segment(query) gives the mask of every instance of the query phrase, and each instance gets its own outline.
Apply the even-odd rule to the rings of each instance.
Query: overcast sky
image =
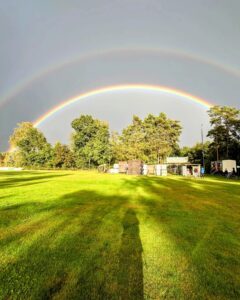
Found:
[[[115,84],[140,83],[166,86],[186,92],[205,99],[213,104],[239,106],[240,92],[240,0],[230,0],[102,0],[64,0],[0,0],[0,150],[7,150],[9,136],[18,122],[35,120],[54,106],[69,98],[87,91]],[[205,133],[209,127],[206,109],[198,104],[189,102],[182,98],[154,92],[125,91],[98,95],[79,102],[56,114],[39,127],[51,142],[57,141],[68,142],[71,130],[70,123],[72,119],[83,113],[88,113],[109,122],[111,129],[120,130],[130,122],[133,113],[143,117],[149,112],[157,114],[162,111],[167,113],[170,117],[181,120],[184,127],[180,144],[191,145],[200,140],[200,127],[203,122]]]

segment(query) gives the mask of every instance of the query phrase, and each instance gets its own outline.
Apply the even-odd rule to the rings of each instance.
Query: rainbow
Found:
[[[151,91],[164,93],[180,97],[201,105],[208,109],[213,105],[211,103],[201,98],[188,93],[177,89],[164,86],[157,85],[139,84],[125,84],[121,85],[117,85],[109,86],[97,89],[80,94],[74,97],[70,98],[66,100],[60,104],[54,107],[41,116],[33,123],[35,128],[40,125],[46,120],[58,112],[75,103],[86,98],[107,93],[111,92],[124,91],[132,90],[143,91]]]
[[[177,89],[159,85],[141,84],[123,84],[121,85],[117,85],[109,86],[82,93],[74,97],[68,99],[48,111],[33,122],[34,127],[38,127],[46,120],[58,112],[71,105],[81,100],[94,96],[112,92],[123,91],[132,91],[130,90],[156,92],[164,93],[186,99],[197,104],[199,104],[207,109],[214,105],[202,98],[193,95],[183,91]],[[16,149],[14,147],[10,147],[8,152],[12,152]]]
[[[208,58],[204,58],[200,56],[190,53],[181,51],[180,49],[175,50],[166,48],[146,48],[142,47],[140,48],[120,48],[98,51],[94,51],[75,58],[70,58],[60,63],[50,65],[46,68],[42,69],[39,73],[33,74],[15,85],[14,88],[7,91],[2,95],[0,95],[0,107],[15,97],[20,93],[31,86],[34,82],[54,72],[60,71],[62,69],[69,66],[88,61],[92,59],[101,59],[106,56],[107,57],[115,55],[135,54],[150,55],[168,55],[182,59],[184,59],[201,63],[205,65],[211,66],[217,69],[237,78],[240,78],[240,70],[235,69],[231,66],[222,64],[221,63]]]

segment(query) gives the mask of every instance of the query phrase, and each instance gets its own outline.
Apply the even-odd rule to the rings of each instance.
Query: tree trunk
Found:
[[[228,143],[229,139],[227,137],[226,151],[226,156],[227,160],[229,156],[229,141]]]

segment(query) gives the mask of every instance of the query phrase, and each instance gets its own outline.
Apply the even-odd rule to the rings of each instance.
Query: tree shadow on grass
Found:
[[[16,294],[23,298],[46,299],[52,299],[56,297],[60,299],[121,299],[143,299],[142,247],[139,235],[139,227],[138,220],[134,211],[128,208],[131,200],[127,197],[112,195],[86,190],[82,190],[67,194],[61,197],[51,205],[46,206],[39,204],[37,211],[44,212],[46,208],[50,213],[36,223],[28,226],[10,239],[5,240],[5,246],[19,245],[19,238],[22,243],[26,243],[24,250],[20,251],[16,259],[0,268],[0,289],[5,297],[10,297]],[[34,235],[35,239],[28,246],[28,241]]]
[[[71,174],[48,174],[40,175],[40,176],[33,173],[31,177],[24,177],[26,176],[18,177],[10,177],[6,179],[0,180],[0,189],[3,188],[7,188],[24,186],[36,184],[36,181],[40,181],[37,183],[42,183],[42,180],[46,180],[54,178],[65,177],[63,176],[68,176]],[[11,175],[11,176],[18,175],[20,174],[13,174],[15,175]],[[31,174],[26,173],[29,175]]]
[[[193,179],[178,177],[163,178],[153,177],[137,177],[125,181],[125,186],[135,190],[138,194],[138,198],[144,209],[144,212],[154,220],[154,223],[158,225],[174,246],[175,252],[182,257],[186,258],[191,272],[191,278],[194,278],[191,289],[199,298],[215,298],[238,299],[240,295],[239,282],[236,275],[240,267],[238,240],[239,242],[239,210],[240,206],[239,185],[229,182],[207,179]],[[181,275],[182,280],[188,282],[190,273],[184,271]],[[179,269],[185,267],[179,263]],[[229,274],[225,277],[221,274]],[[216,268],[220,271],[215,272]],[[188,295],[183,294],[185,298]],[[185,289],[181,290],[185,293]]]
[[[118,277],[119,291],[119,295],[120,299],[128,300],[129,299],[137,299],[139,300],[144,299],[143,286],[143,269],[142,254],[143,250],[142,245],[139,234],[139,222],[136,214],[133,209],[128,209],[125,214],[122,223],[123,227],[123,231],[121,241],[121,246],[119,254],[119,270]]]

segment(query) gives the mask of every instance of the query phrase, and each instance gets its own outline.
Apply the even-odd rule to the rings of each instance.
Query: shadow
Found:
[[[139,234],[139,222],[136,214],[133,209],[128,209],[125,214],[122,223],[123,227],[123,231],[121,239],[121,245],[119,255],[119,271],[118,275],[119,295],[120,299],[137,299],[139,300],[144,299],[143,282],[143,267],[142,254],[143,250],[142,245]]]
[[[28,218],[29,218],[29,216],[33,217],[34,215],[39,213],[39,209],[42,205],[42,203],[40,202],[22,202],[24,203],[10,204],[4,206],[0,206],[0,231],[4,227],[16,226]],[[0,245],[2,244],[3,238],[1,238],[0,241]],[[0,200],[0,204],[2,204],[1,199]],[[6,196],[7,199],[10,196]],[[11,235],[14,236],[14,234]]]
[[[12,176],[6,179],[0,180],[0,188],[8,188],[18,186],[25,186],[34,184],[37,181],[41,181],[37,183],[42,183],[42,179],[43,180],[67,176],[71,175],[69,174],[47,174],[41,173],[44,175],[38,175],[40,174],[36,173],[30,172],[32,173],[26,173],[22,174],[17,173],[11,174],[7,174],[8,176]],[[21,175],[21,177],[18,176]],[[27,175],[29,176],[24,176]]]
[[[126,179],[124,185],[131,190],[135,190],[138,198],[138,203],[142,205],[144,213],[159,227],[171,243],[171,247],[168,254],[172,256],[172,260],[177,267],[176,270],[183,270],[181,274],[183,280],[183,284],[190,283],[189,278],[194,278],[192,283],[201,300],[203,295],[210,295],[214,298],[238,299],[240,295],[240,291],[235,274],[238,272],[240,263],[238,254],[239,250],[237,244],[239,240],[239,232],[240,184],[232,181],[212,178],[196,179],[171,176],[166,178],[160,177],[136,177],[131,180]],[[177,255],[187,261],[187,265],[191,266],[192,274],[186,272],[185,265],[176,259]],[[186,298],[188,293],[183,289],[182,298]],[[225,273],[229,274],[227,278],[220,275]],[[172,298],[173,295],[166,295],[166,298]],[[219,270],[216,276],[215,269]],[[179,271],[175,271],[175,276]]]
[[[20,209],[33,208],[37,207],[35,206],[42,204],[39,202],[33,202],[29,203],[21,203],[10,205],[5,206],[0,208],[0,212],[16,210],[16,212]]]
[[[189,291],[193,291],[202,296],[212,296],[216,298],[237,299],[239,295],[238,282],[234,277],[238,272],[238,246],[234,245],[234,239],[239,228],[239,215],[233,215],[232,203],[240,198],[235,186],[231,186],[232,199],[222,197],[222,193],[229,192],[225,183],[221,186],[209,180],[203,181],[188,180],[177,178],[139,177],[127,177],[122,180],[121,184],[111,191],[105,183],[98,190],[90,185],[86,190],[82,189],[64,195],[51,201],[15,204],[0,210],[1,219],[6,227],[2,231],[0,247],[3,262],[0,266],[0,298],[10,299],[17,295],[22,299],[144,299],[143,278],[143,251],[140,237],[138,215],[144,227],[145,221],[157,231],[148,234],[165,235],[171,242],[171,248],[166,250],[166,260],[161,254],[161,249],[165,245],[160,243],[153,252],[152,264],[160,268],[162,260],[167,268],[160,270],[163,278],[158,278],[156,288],[165,281],[168,285],[164,299],[190,299]],[[161,295],[157,294],[150,299],[159,299]],[[181,295],[180,284],[186,288]],[[222,277],[218,274],[228,274],[228,278]],[[197,287],[192,289],[191,279]],[[145,286],[149,279],[145,276]],[[154,272],[153,277],[161,276]],[[236,196],[232,195],[235,188]],[[119,193],[117,188],[124,191]],[[189,277],[193,272],[194,278]],[[221,270],[216,274],[215,270]]]
[[[76,192],[66,194],[47,205],[40,203],[34,203],[33,206],[38,213],[43,213],[42,218],[24,223],[12,233],[1,241],[0,248],[4,249],[9,246],[13,248],[19,247],[19,253],[17,258],[0,267],[0,288],[5,298],[11,298],[12,293],[17,293],[25,299],[31,298],[38,299],[52,299],[56,296],[60,299],[119,299],[118,276],[119,264],[119,248],[122,232],[122,221],[126,230],[128,216],[123,220],[123,216],[130,199],[126,197],[106,194],[88,190],[80,190]],[[26,205],[8,207],[5,212],[15,211],[33,208]],[[138,222],[134,213],[131,218],[133,223],[133,236],[138,235]],[[133,267],[136,273],[136,263]],[[129,276],[126,280],[133,280]],[[134,286],[133,282],[127,285]],[[11,278],[11,284],[9,284],[9,278]],[[24,250],[20,252],[22,246]]]

